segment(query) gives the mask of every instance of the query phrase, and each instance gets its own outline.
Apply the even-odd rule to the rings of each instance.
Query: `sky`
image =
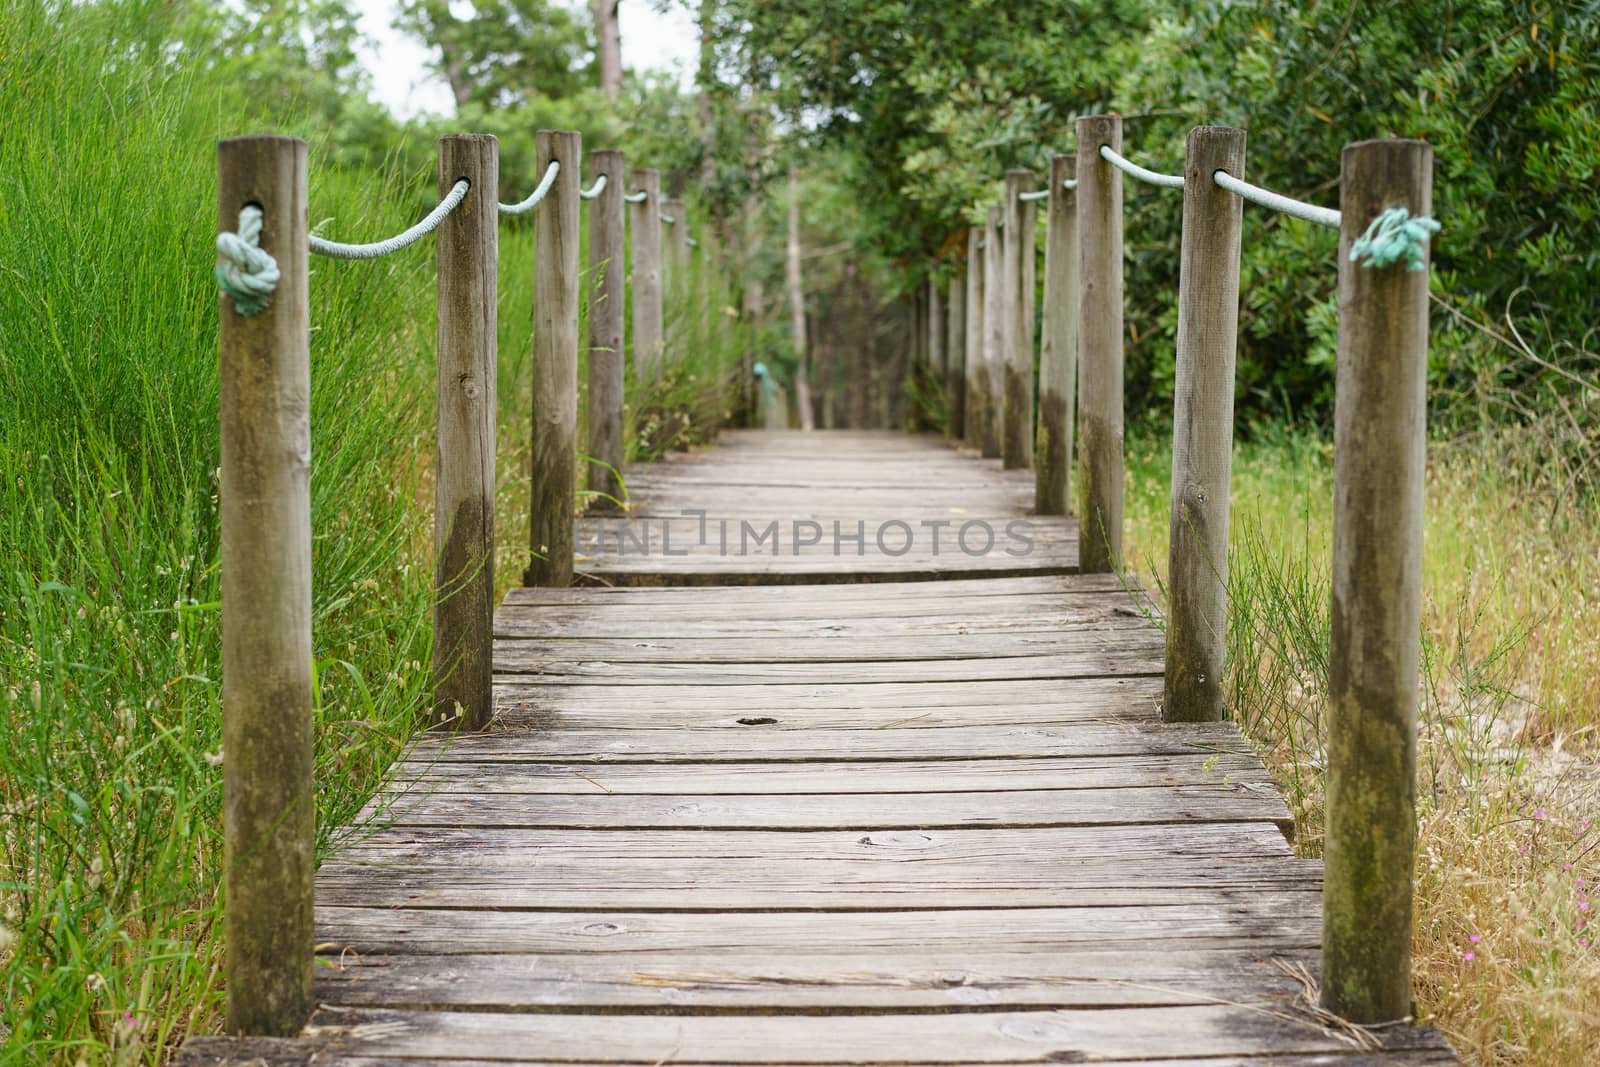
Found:
[[[452,110],[451,96],[443,80],[428,72],[429,50],[413,39],[392,29],[396,0],[355,0],[354,6],[360,13],[361,29],[373,41],[361,56],[373,79],[376,97],[399,117],[408,118],[426,112],[449,114]],[[693,71],[698,45],[697,30],[693,14],[677,3],[666,13],[658,12],[651,0],[619,0],[619,20],[624,68],[639,70],[676,70],[687,85]],[[468,0],[456,0],[468,8]]]

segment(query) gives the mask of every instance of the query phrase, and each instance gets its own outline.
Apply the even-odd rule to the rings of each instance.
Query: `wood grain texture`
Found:
[[[1325,1005],[1360,1022],[1381,1022],[1409,1011],[1415,818],[1416,709],[1419,662],[1425,463],[1429,271],[1409,271],[1402,262],[1379,270],[1350,262],[1349,248],[1379,213],[1398,204],[1415,216],[1431,215],[1432,149],[1423,141],[1367,141],[1347,146],[1342,156],[1338,360],[1336,383],[1331,633],[1329,650],[1328,883]]]
[[[420,738],[339,842],[317,876],[318,1017],[294,1046],[238,1046],[272,1065],[315,1054],[315,1064],[941,1064],[1138,1061],[1379,1065],[1452,1062],[1436,1033],[1404,1026],[1381,1032],[1391,1050],[1373,1060],[1317,1024],[1301,1002],[1322,938],[1322,863],[1293,855],[1291,814],[1260,761],[1231,723],[1160,721],[1164,641],[1144,592],[1107,573],[920,574],[935,558],[885,557],[868,572],[857,557],[763,552],[760,569],[719,570],[720,520],[758,510],[797,516],[829,510],[871,518],[1026,515],[1034,490],[1029,474],[955,451],[932,435],[744,432],[638,472],[639,503],[687,541],[707,541],[668,565],[644,557],[652,585],[517,589],[496,617],[497,719],[488,732]],[[1057,552],[1075,552],[1075,530],[1062,519],[1039,536]],[[222,1063],[231,1046],[191,1041],[189,1063]]]
[[[1049,180],[1042,329],[1039,375],[1039,407],[1036,446],[1035,511],[1042,516],[1070,514],[1070,473],[1073,459],[1078,368],[1078,247],[1075,191],[1064,186],[1076,173],[1074,156],[1058,155],[1052,158]]]
[[[983,296],[983,353],[987,385],[983,428],[982,455],[986,458],[1002,458],[1005,417],[1004,387],[1007,352],[1008,321],[1005,310],[1009,305],[1007,291],[1010,280],[1005,273],[1003,216],[1001,206],[995,205],[988,208],[982,240],[984,285]]]
[[[1245,131],[1223,127],[1197,127],[1188,135],[1185,166],[1170,509],[1167,656],[1164,715],[1172,721],[1218,721],[1224,718],[1223,675],[1227,623],[1228,531],[1243,200],[1216,185],[1212,177],[1219,170],[1244,179]]]
[[[631,256],[633,381],[639,385],[656,381],[662,371],[664,348],[662,238],[660,176],[657,170],[637,167],[631,172],[630,193],[645,192],[645,200],[628,205]]]
[[[964,455],[931,433],[890,445],[879,435],[826,431],[728,434],[714,447],[667,458],[629,473],[630,507],[626,516],[594,516],[579,522],[577,571],[588,583],[641,585],[807,584],[950,579],[1072,572],[1077,562],[1077,525],[1062,516],[1032,516],[1033,482],[1026,471],[1005,471],[1001,464]]]
[[[972,225],[967,232],[967,269],[965,277],[965,314],[962,441],[964,446],[975,451],[981,451],[984,437],[984,421],[987,417],[988,381],[985,357],[985,330],[983,318],[985,306],[984,243],[985,229]]]
[[[242,207],[253,204],[262,208],[261,247],[276,258],[281,276],[268,308],[251,317],[240,316],[227,295],[219,295],[220,488],[222,639],[224,849],[228,906],[225,918],[228,1029],[235,1034],[284,1035],[297,1031],[311,1008],[310,944],[314,861],[313,719],[314,709],[311,566],[307,157],[306,142],[285,137],[240,137],[219,143],[219,231],[236,232]]]
[[[441,198],[463,177],[471,183],[466,200],[440,224],[436,237],[438,262],[436,387],[438,420],[435,489],[435,590],[432,666],[435,690],[431,723],[481,730],[493,717],[492,660],[495,567],[494,508],[496,485],[495,446],[497,395],[498,142],[492,135],[447,136],[439,140],[438,182]]]
[[[948,280],[945,299],[946,319],[945,363],[943,378],[949,413],[948,432],[952,440],[960,440],[964,437],[966,304],[965,276],[958,267]]]
[[[539,131],[536,137],[537,171],[542,174],[552,161],[561,164],[554,185],[535,213],[535,273],[530,502],[530,562],[524,576],[524,585],[569,586],[573,576],[573,522],[575,506],[577,437],[577,354],[579,323],[579,288],[581,136],[575,132]]]
[[[1102,145],[1121,152],[1121,117],[1112,115],[1077,118],[1076,198],[1079,251],[1078,514],[1086,535],[1079,566],[1087,574],[1122,570],[1124,468],[1123,309],[1123,196],[1121,172],[1098,155]]]
[[[589,510],[614,511],[623,497],[625,378],[626,256],[625,158],[621,151],[606,150],[590,153],[590,170],[595,177],[604,176],[608,181],[597,198],[589,202],[590,243],[589,250],[590,279],[588,372],[588,433],[586,474],[587,488],[597,495],[591,498]]]
[[[1004,222],[1002,271],[1004,279],[1002,302],[1003,340],[1004,423],[1002,433],[1002,458],[1006,469],[1024,469],[1032,467],[1034,436],[1034,364],[1032,338],[1032,275],[1031,262],[1034,252],[1032,204],[1019,200],[1020,193],[1032,191],[1035,179],[1029,170],[1006,171],[1002,208]]]

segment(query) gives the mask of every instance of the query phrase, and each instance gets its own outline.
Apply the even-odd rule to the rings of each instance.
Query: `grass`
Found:
[[[1421,1017],[1445,1030],[1468,1063],[1559,1067],[1588,1061],[1600,1043],[1600,956],[1588,926],[1588,892],[1600,870],[1600,830],[1591,826],[1599,788],[1600,677],[1592,669],[1600,622],[1593,592],[1600,580],[1600,509],[1593,500],[1552,506],[1552,488],[1511,474],[1518,466],[1503,460],[1511,441],[1481,438],[1472,447],[1434,446],[1428,470],[1418,788],[1420,805],[1414,957]],[[1332,490],[1332,444],[1314,433],[1264,430],[1235,452],[1232,496],[1228,691],[1233,715],[1262,752],[1298,818],[1297,850],[1311,857],[1321,852]],[[1129,563],[1158,585],[1165,572],[1170,458],[1167,447],[1142,438],[1129,444]]]
[[[23,0],[0,26],[0,176],[0,630],[0,944],[0,1062],[153,1065],[185,1037],[220,1025],[220,655],[218,590],[216,292],[211,276],[216,218],[215,139],[243,132],[299,133],[311,141],[310,211],[328,235],[355,241],[397,232],[433,204],[434,176],[391,166],[355,174],[336,169],[332,148],[307,119],[257,113],[222,72],[182,58],[169,40],[149,43],[164,7],[150,0],[89,7]],[[375,263],[312,262],[313,581],[319,848],[324,854],[406,744],[426,700],[431,563],[434,259],[426,245]],[[505,228],[500,272],[502,582],[513,581],[525,556],[532,227]],[[677,370],[642,403],[709,428],[746,334],[716,316]],[[684,431],[636,436],[638,455],[675,444]],[[725,303],[726,281],[704,288]]]

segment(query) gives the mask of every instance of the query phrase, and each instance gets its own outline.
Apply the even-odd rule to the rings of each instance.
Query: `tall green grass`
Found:
[[[334,148],[307,118],[260,111],[215,62],[210,42],[175,39],[158,0],[82,5],[20,0],[0,23],[0,184],[0,730],[0,1045],[5,1063],[158,1063],[186,1035],[216,1028],[221,1004],[220,669],[218,556],[215,140],[258,131],[300,134],[311,142],[311,224],[340,240],[371,239],[405,227],[434,202],[434,174],[395,162],[362,174],[338,171]],[[432,503],[434,258],[427,244],[374,263],[311,263],[314,590],[319,848],[324,854],[406,743],[426,696]],[[520,572],[525,546],[533,227],[522,221],[501,230],[501,584]],[[668,312],[694,322],[671,373],[633,402],[674,419],[671,435],[638,418],[632,453],[643,457],[704,434],[727,414],[726,394],[746,336],[717,312],[731,302],[724,275],[706,266],[705,307]]]
[[[139,3],[87,8],[29,1],[7,15],[0,65],[0,111],[10,116],[0,154],[0,544],[0,720],[8,740],[0,750],[0,925],[5,1057],[13,1062],[156,1062],[171,1043],[213,1024],[219,1001],[220,749],[218,590],[216,292],[210,276],[216,215],[215,140],[267,128],[299,133],[293,116],[257,116],[220,71],[203,71],[170,42],[164,64],[143,43],[158,6]],[[419,469],[402,458],[429,451],[432,256],[421,250],[378,264],[316,264],[312,281],[313,493],[320,845],[356,808],[405,739],[426,678],[428,569],[414,549],[426,533]],[[312,215],[343,237],[389,231],[411,218],[430,184],[393,172],[346,176],[319,166],[323,147],[312,137]]]

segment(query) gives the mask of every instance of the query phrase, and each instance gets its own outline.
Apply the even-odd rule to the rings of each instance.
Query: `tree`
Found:
[[[474,0],[466,17],[456,15],[461,5],[447,0],[402,0],[397,27],[439,50],[433,67],[448,82],[458,110],[473,102],[487,107],[508,108],[536,97],[559,98],[575,94],[583,88],[585,63],[593,48],[589,30],[568,11],[545,0]]]
[[[622,66],[618,10],[620,0],[591,0],[591,8],[598,45],[597,54],[600,88],[607,100],[616,103],[620,96],[622,84]]]

